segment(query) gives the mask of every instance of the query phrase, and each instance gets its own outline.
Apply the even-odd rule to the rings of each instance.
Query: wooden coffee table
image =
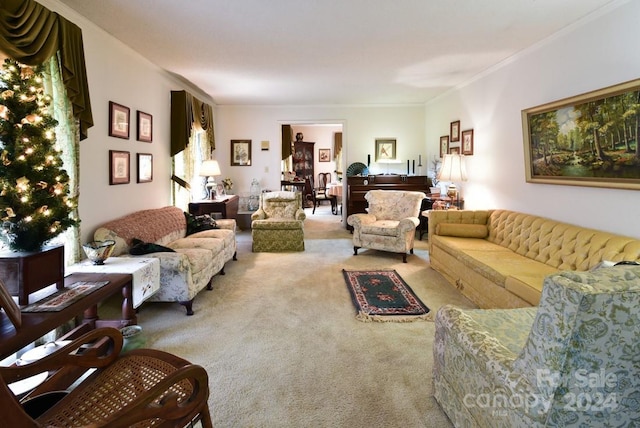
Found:
[[[40,338],[49,332],[75,318],[78,324],[88,324],[91,328],[107,326],[119,328],[137,323],[137,318],[132,303],[132,276],[128,274],[76,273],[65,277],[65,287],[79,281],[108,281],[107,284],[74,302],[59,311],[53,312],[22,312],[22,325],[17,331],[3,310],[0,316],[0,361]],[[97,304],[116,294],[122,294],[122,319],[110,320],[101,320],[98,315]],[[38,298],[42,292],[52,294],[57,290],[55,284],[38,292]],[[47,298],[45,293],[42,297]]]

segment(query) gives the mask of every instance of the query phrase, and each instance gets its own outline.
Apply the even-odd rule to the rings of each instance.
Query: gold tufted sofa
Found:
[[[604,261],[640,261],[640,240],[577,226],[527,214],[505,210],[451,210],[447,211],[428,211],[430,266],[440,273],[465,296],[482,308],[513,308],[539,305],[544,277],[559,271],[588,271]]]

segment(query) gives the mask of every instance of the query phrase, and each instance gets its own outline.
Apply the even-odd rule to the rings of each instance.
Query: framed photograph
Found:
[[[129,139],[130,125],[130,109],[127,107],[111,101],[109,103],[109,136],[126,139]]]
[[[440,139],[440,150],[439,152],[440,158],[444,158],[444,154],[448,154],[449,152],[449,136],[447,135],[445,136],[441,136]]]
[[[0,308],[2,308],[11,322],[14,326],[17,331],[21,325],[22,321],[21,316],[21,310],[8,291],[4,283],[0,278]]]
[[[375,139],[375,161],[377,162],[391,160],[396,160],[396,139]]]
[[[231,166],[251,166],[251,140],[231,140]]]
[[[153,178],[153,155],[146,153],[137,153],[137,183],[143,183],[152,182]]]
[[[450,147],[449,150],[449,154],[460,154],[460,147],[458,146],[454,147]]]
[[[639,133],[637,104],[640,97],[640,79],[609,87],[528,109],[522,111],[526,182],[537,183],[633,189],[640,189],[640,161],[638,143]]]
[[[152,121],[152,115],[141,111],[137,111],[137,141],[147,142],[151,143],[152,141],[153,128]]]
[[[473,129],[469,129],[471,130],[466,130],[462,131],[461,136],[462,139],[461,144],[461,150],[463,155],[473,155],[474,151],[474,133]]]
[[[319,149],[319,162],[328,162],[330,161],[331,153],[331,149]]]
[[[460,121],[458,120],[459,121],[454,121],[450,123],[450,142],[456,142],[460,141]]]
[[[109,150],[109,185],[124,184],[128,184],[130,181],[130,152],[126,151]]]

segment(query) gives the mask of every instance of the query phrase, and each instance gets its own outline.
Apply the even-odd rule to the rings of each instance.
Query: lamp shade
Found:
[[[199,175],[208,177],[221,175],[221,171],[218,162],[215,160],[205,160],[201,165]]]
[[[449,182],[457,182],[466,181],[467,179],[466,171],[464,161],[464,156],[457,154],[445,154],[443,160],[441,168],[437,178],[442,181]]]

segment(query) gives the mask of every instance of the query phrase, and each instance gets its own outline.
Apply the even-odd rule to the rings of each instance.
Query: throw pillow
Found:
[[[132,241],[132,246],[128,252],[132,255],[141,255],[158,252],[176,252],[172,249],[158,244],[152,243],[147,243],[139,239],[133,238]]]
[[[185,211],[185,215],[187,226],[186,236],[202,231],[214,229],[218,229],[216,222],[214,218],[207,214],[195,216]]]
[[[467,224],[445,223],[439,223],[436,227],[436,234],[442,236],[462,237],[473,238],[478,238],[482,239],[488,237],[488,230],[486,225],[480,224]]]

